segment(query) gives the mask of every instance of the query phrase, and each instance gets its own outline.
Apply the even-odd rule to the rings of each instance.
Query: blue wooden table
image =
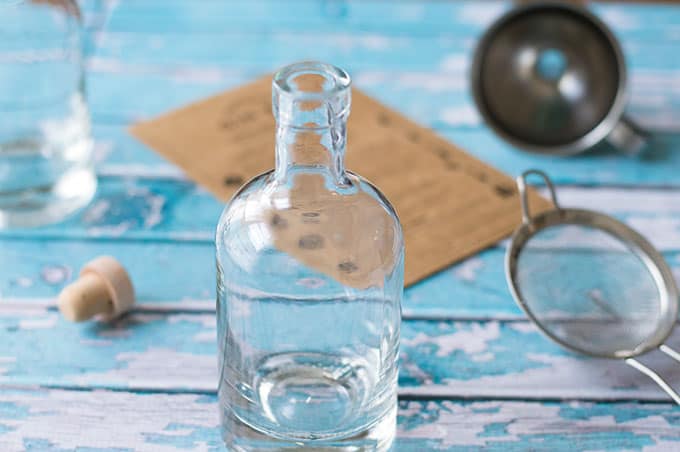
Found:
[[[651,151],[641,159],[625,158],[606,150],[571,159],[547,159],[517,152],[482,126],[467,89],[467,72],[476,38],[510,4],[493,2],[257,0],[245,1],[132,0],[124,1],[85,0],[88,35],[88,83],[101,188],[93,204],[62,224],[37,229],[0,231],[0,451],[31,450],[52,451],[135,450],[144,451],[221,450],[217,425],[213,231],[222,205],[171,165],[128,135],[126,126],[198,98],[236,86],[287,63],[305,58],[320,59],[349,69],[359,87],[511,175],[533,166],[547,170],[558,184],[562,204],[599,209],[619,217],[650,237],[680,278],[680,7],[606,4],[593,7],[621,39],[631,72],[630,114],[656,133]],[[504,283],[503,242],[408,289],[405,293],[397,451],[492,449],[497,450],[680,450],[680,412],[653,383],[622,363],[576,356],[545,340],[515,306]],[[134,312],[111,325],[75,325],[64,321],[54,307],[55,296],[87,259],[100,254],[114,254],[129,268],[137,287],[139,303]],[[642,360],[655,365],[680,389],[680,368],[655,352]],[[669,343],[680,346],[680,330]]]

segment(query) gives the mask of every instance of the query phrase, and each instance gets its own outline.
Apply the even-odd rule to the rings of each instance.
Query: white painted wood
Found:
[[[637,215],[646,214],[654,216],[663,216],[675,214],[680,214],[680,190],[637,187],[620,188],[604,187],[586,187],[564,186],[557,188],[558,201],[565,207],[578,207],[606,212],[613,215],[620,214],[633,214]]]
[[[616,404],[604,406],[585,403],[548,404],[536,402],[488,401],[468,403],[449,401],[411,401],[400,403],[398,432],[395,449],[411,451],[446,450],[462,446],[470,448],[507,448],[511,450],[552,450],[575,447],[620,448],[623,443],[632,450],[642,446],[647,451],[671,450],[679,446],[680,434],[673,421],[678,415],[668,404]],[[0,449],[4,452],[24,452],[31,443],[34,450],[75,450],[79,448],[116,448],[147,452],[161,452],[222,450],[215,398],[192,394],[139,394],[126,392],[41,390],[33,391],[3,390],[0,394],[0,405],[8,416],[0,415]]]
[[[27,385],[44,384],[76,388],[118,388],[132,390],[158,390],[215,392],[217,381],[216,319],[213,314],[193,314],[133,313],[110,326],[74,325],[62,320],[56,311],[0,310],[0,327],[4,327],[4,343],[14,344],[8,349],[0,350],[0,384]],[[591,359],[566,352],[539,334],[530,322],[463,322],[405,321],[402,326],[400,392],[404,396],[421,396],[546,399],[633,400],[637,399],[664,401],[668,398],[650,379],[618,360]],[[669,357],[657,351],[641,357],[643,362],[656,370],[673,385],[680,381],[680,365]],[[676,349],[680,343],[680,328],[676,328],[668,343]],[[51,341],[44,338],[60,338]]]
[[[172,443],[172,435],[178,436],[202,429],[216,430],[218,424],[216,403],[201,403],[201,396],[189,394],[167,395],[141,395],[132,393],[99,391],[91,392],[73,392],[56,390],[35,392],[13,392],[5,390],[0,393],[0,403],[11,404],[19,408],[23,416],[8,419],[0,418],[0,425],[6,426],[11,430],[5,431],[0,427],[0,449],[6,452],[22,451],[26,449],[24,441],[28,439],[46,441],[35,450],[74,450],[78,448],[127,448],[141,452],[161,452],[181,450],[181,443],[173,444],[158,444],[148,439],[153,435],[167,436]],[[199,438],[191,444],[191,450],[206,451],[210,449],[208,439],[214,444],[216,438]],[[189,426],[173,430],[167,430],[173,423]]]

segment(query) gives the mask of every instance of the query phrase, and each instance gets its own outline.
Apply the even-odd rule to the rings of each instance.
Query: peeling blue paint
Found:
[[[40,451],[63,452],[68,452],[63,449],[59,449],[54,447],[49,441],[45,439],[29,438],[25,438],[23,443],[26,450],[29,451]]]
[[[655,441],[648,435],[639,435],[629,431],[626,431],[622,428],[611,431],[595,432],[574,432],[573,434],[547,435],[540,434],[534,435],[521,435],[522,440],[522,444],[513,446],[509,448],[501,442],[493,443],[489,445],[489,450],[524,450],[534,448],[546,447],[549,443],[550,450],[610,450],[614,451],[627,450],[641,450],[646,446],[654,445]]]
[[[478,408],[473,407],[471,411],[478,413],[483,413],[494,414],[499,412],[500,410],[500,406],[496,406],[498,407]]]
[[[179,430],[190,430],[191,432],[185,435],[157,433],[150,433],[146,435],[147,442],[155,444],[160,444],[171,445],[177,448],[190,450],[196,448],[198,443],[205,443],[210,451],[223,450],[223,442],[217,429],[200,427],[184,424],[170,424],[165,429],[165,431],[175,432]]]
[[[508,423],[492,423],[484,426],[484,431],[478,436],[483,437],[497,437],[507,435],[507,429]]]
[[[52,298],[88,259],[98,254],[115,254],[133,274],[139,299],[151,305],[188,299],[214,299],[213,230],[223,204],[190,182],[163,175],[180,173],[175,167],[131,137],[125,129],[129,123],[246,82],[295,59],[321,58],[348,68],[362,89],[442,134],[481,159],[512,175],[539,164],[560,184],[615,184],[667,186],[680,184],[680,135],[656,134],[649,152],[639,158],[624,158],[604,146],[578,159],[540,159],[507,145],[481,124],[467,89],[467,71],[473,44],[488,22],[510,6],[510,1],[484,5],[495,10],[481,19],[478,2],[406,2],[387,7],[384,1],[340,2],[299,0],[294,9],[276,0],[252,2],[203,2],[200,7],[183,0],[157,0],[116,2],[84,1],[87,30],[105,30],[87,37],[88,54],[93,55],[87,77],[99,156],[100,186],[95,202],[63,223],[30,230],[0,230],[0,298]],[[191,357],[212,359],[216,354],[211,325],[201,323],[199,316],[174,317],[170,314],[135,314],[110,325],[71,325],[60,319],[54,311],[31,314],[0,316],[0,341],[3,345],[2,382],[11,384],[125,388],[129,381],[115,378],[114,371],[129,371],[135,357],[159,347]],[[566,434],[535,433],[512,436],[516,423],[485,420],[473,446],[454,438],[397,438],[396,452],[479,450],[504,451],[580,449],[599,450],[640,450],[661,441],[680,441],[680,435],[636,433],[636,421],[650,422],[661,429],[680,426],[680,409],[674,406],[627,403],[533,403],[532,407],[558,409],[559,422],[576,426]],[[405,321],[403,327],[401,388],[416,388],[425,384],[445,385],[452,380],[467,381],[549,368],[551,359],[574,357],[530,330],[500,324],[499,336],[485,341],[480,354],[459,348],[444,352],[446,334],[469,333],[488,326],[489,322]],[[631,75],[631,115],[644,121],[660,119],[679,125],[680,95],[674,88],[680,66],[672,56],[679,43],[680,8],[670,6],[596,5],[593,9],[607,21],[621,39]],[[503,271],[503,249],[496,248],[481,252],[471,274],[463,262],[409,288],[405,293],[404,310],[416,316],[498,317],[523,315],[508,296]],[[505,402],[437,401],[400,401],[399,426],[404,435],[430,425],[439,428],[461,409],[486,419],[501,414]],[[203,443],[211,450],[222,450],[218,430],[171,421],[163,431],[146,433],[146,443],[190,450]],[[1,400],[13,391],[0,390],[0,442],[16,430],[12,422],[41,422],[40,416],[21,404]],[[55,446],[54,438],[25,437],[21,445],[26,451],[66,451]],[[670,249],[664,253],[676,273],[680,267],[680,250]],[[656,213],[622,212],[621,219],[655,219]],[[131,451],[134,447],[118,449],[77,447],[66,452]],[[637,386],[626,380],[611,384],[623,394]],[[199,396],[197,402],[212,410],[215,396]],[[45,278],[45,269],[61,269],[58,275]],[[177,384],[167,390],[179,392],[187,389]],[[613,426],[597,420],[613,418]],[[538,354],[548,360],[531,359]]]
[[[594,417],[607,416],[613,416],[617,423],[622,423],[647,418],[652,411],[657,416],[662,416],[669,424],[680,426],[680,410],[674,407],[670,407],[666,409],[650,405],[642,406],[635,404],[622,404],[616,405],[604,404],[584,405],[572,404],[560,407],[560,417],[567,419],[574,419],[587,420]]]
[[[20,405],[14,403],[4,402],[0,400],[0,419],[10,419],[14,420],[19,419],[24,419],[28,417],[29,413],[28,409],[24,406]]]

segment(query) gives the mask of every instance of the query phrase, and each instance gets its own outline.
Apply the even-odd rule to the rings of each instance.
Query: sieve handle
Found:
[[[674,390],[670,386],[658,373],[633,358],[626,358],[624,362],[647,376],[651,379],[663,390],[671,397],[676,404],[680,405],[680,395]],[[658,349],[677,361],[680,361],[680,354],[665,344],[661,344]]]
[[[516,180],[520,196],[522,215],[522,222],[525,224],[529,224],[532,220],[529,207],[527,184],[527,179],[531,174],[540,176],[544,181],[549,190],[552,203],[556,209],[560,209],[557,199],[554,186],[547,174],[542,171],[535,169],[531,169],[522,173]]]

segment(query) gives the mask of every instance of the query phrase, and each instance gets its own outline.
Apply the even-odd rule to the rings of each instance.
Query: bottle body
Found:
[[[77,4],[72,0],[61,0],[49,2],[35,2],[22,0],[0,5],[4,26],[0,52],[3,56],[0,79],[4,88],[0,94],[0,109],[3,119],[0,123],[0,228],[31,226],[57,221],[89,202],[96,189],[96,180],[92,165],[92,145],[89,114],[85,100],[81,19]]]
[[[396,427],[397,364],[403,281],[403,240],[400,226],[394,210],[376,188],[362,178],[334,166],[335,158],[325,159],[322,153],[334,151],[322,144],[332,133],[324,127],[291,130],[279,125],[279,141],[293,141],[292,147],[281,143],[283,154],[295,149],[307,155],[318,149],[321,160],[310,161],[288,155],[277,156],[277,169],[253,179],[236,194],[223,213],[217,231],[219,387],[220,411],[224,438],[230,450],[275,450],[310,447],[319,450],[388,450]]]

